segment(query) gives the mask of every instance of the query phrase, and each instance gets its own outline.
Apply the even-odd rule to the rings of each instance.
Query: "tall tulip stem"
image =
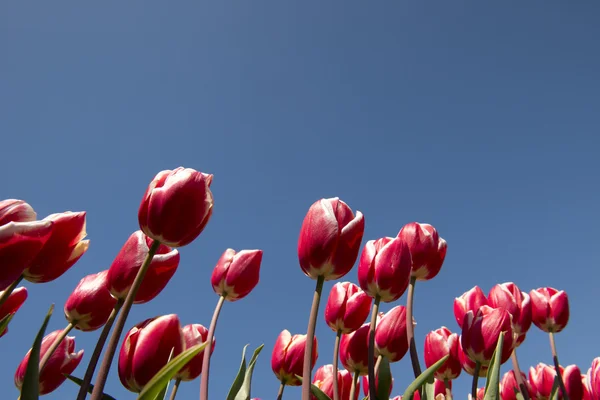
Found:
[[[180,378],[177,378],[175,382],[169,398],[171,400],[175,400],[181,380]]]
[[[519,366],[516,351],[516,347],[511,354],[511,358],[513,366],[513,370],[518,386],[519,384],[520,391],[523,396],[524,400],[530,400],[529,392],[525,383],[522,378],[521,371]]]
[[[376,330],[377,318],[379,312],[380,296],[376,295],[373,305],[369,331],[368,364],[369,392],[369,399],[376,399],[376,389],[375,366],[375,334]]]
[[[277,398],[277,400],[281,400],[283,397],[283,395],[285,387],[285,382],[286,381],[282,380],[279,387]]]
[[[549,332],[550,342],[552,352],[553,360],[557,376],[560,388],[563,395],[563,400],[569,400],[569,399],[563,379],[560,370],[560,366],[557,354],[555,340],[553,332]]]
[[[481,363],[477,361],[476,360],[473,376],[471,392],[472,400],[477,400],[477,396],[478,384],[479,374],[481,367]]]
[[[416,378],[422,373],[419,361],[418,354],[414,337],[413,312],[414,297],[414,293],[416,282],[416,278],[411,276],[409,285],[408,290],[407,307],[406,320],[407,336],[410,348],[410,353],[412,366],[415,378]],[[418,390],[421,392],[421,389]]]
[[[74,322],[70,322],[62,331],[57,337],[45,353],[43,357],[40,362],[39,371],[43,370],[53,353],[54,353],[61,343],[70,332],[75,326]]]
[[[337,377],[338,375],[338,365],[339,353],[340,341],[342,333],[341,330],[338,330],[335,341],[334,345],[333,366],[333,393],[334,397],[333,400],[340,400],[339,393],[339,385]]]
[[[210,362],[211,352],[214,334],[219,316],[221,310],[225,300],[225,296],[220,296],[214,311],[212,319],[210,325],[207,340],[207,344],[203,356],[203,361],[201,377],[200,398],[202,400],[208,400],[208,392],[209,376]]]
[[[87,367],[82,384],[80,385],[80,389],[76,400],[83,400],[87,397],[89,384],[90,384],[99,359],[107,339],[116,317],[118,314],[123,304],[123,300],[118,300],[105,324],[99,337],[93,353]]]
[[[23,279],[25,277],[22,275],[18,278],[5,289],[0,296],[0,307],[5,303],[14,290]]]
[[[356,371],[353,375],[352,382],[350,390],[350,394],[349,399],[354,400],[356,397],[356,393],[359,377],[359,373],[357,372]]]
[[[136,276],[123,304],[122,309],[118,316],[115,327],[108,344],[95,384],[90,400],[101,400],[103,396],[103,391],[118,344],[127,318],[135,298],[153,258],[160,245],[160,241],[153,240],[145,259]]]
[[[311,400],[311,391],[312,359],[313,345],[320,300],[324,281],[324,276],[322,275],[317,278],[309,319],[307,331],[307,335],[305,348],[303,370],[302,393],[302,400]]]

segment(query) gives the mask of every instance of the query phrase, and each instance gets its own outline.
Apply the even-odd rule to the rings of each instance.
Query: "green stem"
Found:
[[[0,307],[3,305],[10,296],[14,290],[23,279],[25,277],[22,275],[18,278],[10,285],[3,291],[1,292],[0,297]]]
[[[180,384],[181,382],[181,378],[177,378],[174,385],[170,396],[170,400],[175,400],[176,395]]]
[[[376,389],[375,366],[375,336],[378,312],[379,312],[380,296],[376,294],[374,301],[371,318],[369,332],[368,362],[369,396],[370,399],[376,399]]]
[[[555,342],[554,333],[549,331],[550,343],[552,352],[553,360],[557,376],[560,388],[563,395],[563,400],[569,400],[565,385],[560,370],[560,365],[558,359]]]
[[[356,393],[358,382],[359,377],[359,373],[357,372],[356,371],[353,375],[353,377],[351,386],[349,399],[352,400],[354,400],[356,397]]]
[[[277,400],[281,400],[283,397],[283,395],[285,387],[285,382],[286,381],[282,380],[278,391]]]
[[[160,241],[153,240],[146,257],[136,276],[123,304],[122,312],[120,312],[117,320],[99,371],[91,397],[91,400],[101,400],[103,396],[103,391],[118,344],[126,321],[138,291],[154,256],[160,245]]]
[[[53,353],[54,353],[61,343],[74,327],[75,327],[76,323],[70,322],[57,337],[45,353],[40,362],[39,371],[43,370]]]
[[[525,383],[522,378],[521,371],[519,366],[516,351],[516,347],[511,354],[511,358],[513,366],[513,371],[520,391],[523,396],[524,400],[530,400],[529,392]]]
[[[319,306],[324,280],[324,276],[318,276],[313,298],[307,331],[307,335],[304,356],[303,372],[302,391],[302,400],[311,400],[311,389],[312,361],[313,344],[317,319]],[[204,400],[208,399],[200,399]]]
[[[208,334],[207,343],[203,356],[203,361],[201,377],[200,398],[202,400],[208,400],[208,395],[209,373],[212,344],[213,342],[214,333],[216,329],[217,321],[221,310],[225,300],[225,296],[221,296],[218,301],[214,311],[212,319],[210,325]]]
[[[474,371],[472,385],[471,393],[472,397],[473,400],[477,400],[477,394],[478,384],[479,374],[481,367],[481,363],[477,361],[476,360]]]
[[[414,297],[414,293],[416,282],[416,278],[411,276],[409,285],[408,290],[407,307],[406,320],[407,336],[410,348],[410,353],[412,366],[415,378],[416,378],[422,373],[419,361],[418,354],[414,337],[413,312]],[[422,390],[420,387],[419,391],[422,396]]]
[[[334,400],[340,400],[339,393],[339,383],[337,378],[338,374],[338,369],[339,349],[340,341],[342,333],[341,330],[338,330],[335,341],[334,345],[333,366],[333,390]]]
[[[452,400],[452,396],[451,391],[450,382],[448,378],[444,378],[444,384],[446,391],[446,395],[445,400]]]

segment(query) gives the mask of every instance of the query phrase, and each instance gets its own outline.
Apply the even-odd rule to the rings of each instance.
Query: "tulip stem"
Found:
[[[118,344],[126,321],[138,291],[154,256],[160,245],[160,241],[153,240],[145,259],[137,273],[134,281],[127,295],[117,319],[114,330],[109,341],[103,360],[96,379],[93,391],[91,396],[91,400],[101,400],[103,396],[103,391]]]
[[[368,371],[369,391],[368,389],[370,399],[376,399],[376,389],[375,366],[375,334],[376,330],[377,318],[379,311],[379,306],[381,299],[380,295],[376,295],[374,301],[371,318],[369,332],[368,362]]]
[[[350,400],[354,400],[357,396],[356,397],[356,393],[359,377],[359,373],[357,372],[356,371],[353,375],[352,382],[350,390],[350,394],[349,398]]]
[[[333,381],[333,396],[334,396],[333,400],[340,400],[339,395],[339,385],[337,377],[338,375],[338,370],[339,348],[342,331],[338,329],[334,345],[333,366],[333,372],[332,374],[334,378]]]
[[[54,341],[45,353],[40,362],[39,371],[42,371],[46,365],[52,355],[56,350],[65,338],[76,325],[74,322],[70,322],[55,339]]]
[[[555,340],[553,332],[549,332],[550,342],[552,352],[553,360],[557,376],[560,388],[563,395],[563,400],[569,400],[569,399],[563,379],[560,370],[560,366],[557,354]]]
[[[171,400],[175,400],[176,395],[178,391],[179,386],[181,382],[181,378],[177,378],[175,382],[169,399]]]
[[[87,367],[77,398],[77,400],[86,400],[89,385],[92,379],[99,359],[107,339],[116,317],[118,314],[123,304],[123,300],[119,299],[115,305],[105,324],[99,337],[93,353]]]
[[[511,354],[511,358],[513,366],[513,370],[516,380],[516,381],[519,386],[520,391],[523,396],[524,400],[530,400],[529,392],[522,378],[521,371],[519,366],[516,351],[516,347]]]
[[[285,387],[285,382],[286,381],[282,380],[278,391],[277,400],[281,400],[283,397],[283,395]]]
[[[452,400],[452,396],[451,391],[450,382],[448,378],[444,378],[444,382],[445,390],[446,393],[445,400]]]
[[[414,335],[413,315],[414,293],[416,282],[416,278],[411,276],[409,285],[408,289],[407,308],[406,318],[407,336],[410,348],[410,353],[412,366],[415,378],[416,378],[422,373],[419,361]],[[421,395],[422,390],[420,387],[419,391]]]
[[[14,290],[23,279],[24,277],[25,276],[21,275],[3,291],[1,292],[0,297],[0,307],[3,305],[10,296]]]
[[[202,400],[208,400],[208,395],[209,373],[211,353],[210,349],[212,348],[213,339],[216,328],[218,318],[223,305],[225,300],[225,296],[220,296],[214,311],[212,319],[210,325],[206,344],[207,343],[205,348],[210,350],[205,351],[203,355],[203,360],[201,377],[200,398]]]
[[[482,365],[479,361],[476,361],[473,376],[471,392],[472,400],[477,400],[478,381],[479,375],[480,370]]]
[[[325,276],[321,275],[317,279],[309,318],[304,356],[302,389],[302,400],[311,400],[311,391],[312,359],[313,345],[316,325],[320,300]]]

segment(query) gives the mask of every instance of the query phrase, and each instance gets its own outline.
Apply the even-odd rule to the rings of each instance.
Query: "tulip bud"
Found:
[[[502,352],[501,363],[506,362],[512,353],[514,340],[511,324],[511,316],[505,309],[493,309],[488,306],[483,306],[475,313],[469,311],[465,317],[463,324],[461,340],[463,348],[471,359],[479,362],[483,365],[489,365],[496,347],[501,332],[505,332]]]
[[[425,337],[424,352],[425,363],[428,368],[447,355],[449,355],[449,357],[436,372],[434,377],[442,381],[455,379],[460,375],[461,369],[461,364],[459,358],[459,339],[458,334],[452,333],[447,327],[442,327],[434,331],[432,331]]]
[[[25,279],[33,283],[43,283],[52,281],[60,277],[78,261],[89,248],[89,240],[83,240],[86,236],[86,212],[67,212],[52,214],[43,219],[46,221],[50,221],[54,224],[52,234],[36,257],[30,263],[23,273]]]
[[[0,307],[0,321],[2,321],[6,316],[11,315],[16,313],[28,297],[28,293],[26,287],[19,287],[14,290]],[[0,332],[0,337],[4,336],[8,331],[8,326],[6,326],[4,331]],[[0,298],[2,295],[4,291],[0,291]]]
[[[174,170],[166,170],[159,172],[147,188],[139,208],[138,217],[141,230],[149,237],[171,247],[179,247],[187,245],[197,238],[204,229],[212,214],[213,204],[213,196],[210,187],[213,178],[212,174],[205,174],[189,168],[178,167]]]
[[[318,368],[313,377],[313,384],[316,386],[330,398],[333,399],[333,364],[329,364]],[[350,400],[350,394],[352,383],[352,374],[346,370],[338,370],[338,385],[340,400]],[[360,383],[357,383],[357,389],[353,400],[357,400],[360,387]],[[310,400],[318,400],[313,394]]]
[[[185,343],[184,350],[206,342],[208,338],[208,330],[203,325],[197,324],[191,324],[183,327],[182,331]],[[195,379],[200,375],[202,371],[204,350],[195,356],[177,373],[176,378],[186,381],[190,381]],[[217,340],[213,337],[211,349],[211,356],[212,354]]]
[[[117,300],[109,292],[107,284],[107,279],[108,271],[106,270],[99,273],[86,276],[79,283],[67,300],[64,307],[65,318],[76,327],[74,328],[84,331],[93,331],[103,326],[107,321],[116,304]]]
[[[600,399],[600,357],[596,357],[592,362],[591,367],[588,372],[588,383],[592,399]]]
[[[174,314],[162,316],[148,319],[136,325],[127,333],[122,344],[118,361],[118,372],[120,380],[124,387],[133,392],[139,393],[143,388],[168,362],[172,352],[173,358],[181,353],[185,345],[182,331],[178,317]]]
[[[437,230],[432,226],[428,224],[421,224],[416,222],[412,222],[404,226],[397,235],[408,245],[412,259],[412,270],[411,275],[418,280],[428,280],[433,278],[439,273],[446,255],[447,245],[446,241],[439,237]]]
[[[10,199],[0,201],[0,226],[4,225],[10,222],[31,222],[36,220],[37,215],[30,205],[22,200]]]
[[[516,346],[520,345],[524,339],[526,333],[530,327],[532,322],[532,311],[531,307],[530,296],[521,291],[514,283],[510,282],[496,285],[490,290],[488,297],[488,303],[491,308],[503,308],[512,315],[512,325],[514,334],[518,336],[519,340],[517,340]]]
[[[532,399],[549,399],[556,375],[554,367],[547,365],[543,363],[539,363],[536,367],[530,367],[529,374],[529,380]],[[563,372],[563,370],[561,366],[561,376]]]
[[[366,375],[362,377],[362,384],[364,396],[368,396],[369,394],[369,380],[368,375]],[[388,399],[390,395],[391,397],[391,393],[393,389],[394,378],[392,376],[391,380],[388,396]],[[379,380],[378,373],[376,376],[376,383],[375,388],[376,386],[376,392],[378,392],[378,388]]]
[[[340,353],[340,360],[343,366],[352,373],[357,373],[362,376],[368,374],[368,340],[370,324],[366,323],[357,330],[348,334],[344,334],[341,336],[339,353]]]
[[[403,306],[396,306],[386,313],[377,324],[375,335],[375,349],[377,354],[385,356],[390,362],[396,362],[403,358],[408,350],[408,345],[406,321],[406,308]]]
[[[118,299],[125,299],[148,253],[153,241],[139,230],[132,234],[121,249],[108,270],[107,280],[109,289],[112,295]],[[180,258],[178,251],[161,244],[153,258],[134,300],[135,304],[145,303],[156,297],[165,287],[177,269]]]
[[[517,400],[516,394],[520,392],[520,388],[513,370],[510,370],[504,374],[501,380],[500,385],[500,396],[502,400]],[[530,385],[525,374],[521,371],[522,380],[527,388],[528,393],[530,396],[531,390]]]
[[[392,302],[400,298],[407,288],[410,279],[411,263],[411,257],[409,249],[402,239],[398,238],[385,237],[377,240],[371,240],[366,243],[360,258],[358,270],[358,279],[360,287],[370,296],[374,298],[379,295],[382,302]]]
[[[350,282],[338,282],[332,288],[329,295],[325,310],[325,320],[330,328],[335,332],[349,333],[354,331],[360,327],[368,317],[371,309],[371,298],[361,289],[356,285]]]
[[[4,290],[8,287],[21,276],[26,268],[37,255],[51,236],[54,225],[52,221],[36,221],[32,222],[10,222],[4,225],[0,226],[0,266],[0,290]]]
[[[474,376],[475,372],[476,363],[472,360],[469,357],[462,347],[462,337],[459,337],[459,349],[458,354],[459,360],[461,364],[462,369],[469,375]],[[481,378],[485,378],[487,375],[488,367],[484,365],[481,365],[478,376]]]
[[[566,292],[557,290],[553,288],[548,287],[534,290],[530,292],[532,307],[532,315],[533,323],[540,329],[545,332],[552,332],[556,333],[562,331],[566,326],[569,319],[569,304]]]
[[[271,361],[272,369],[279,381],[288,386],[300,386],[301,382],[297,379],[296,375],[303,376],[303,371],[304,355],[307,337],[306,335],[291,335],[288,330],[283,330],[278,337],[273,349]],[[318,355],[318,344],[316,336],[313,339],[313,344],[311,362],[311,369],[314,368]]]
[[[459,297],[454,299],[454,312],[455,318],[459,326],[462,327],[465,315],[471,310],[474,314],[480,308],[485,305],[488,305],[488,301],[485,295],[481,289],[477,285]]]
[[[222,255],[213,271],[211,278],[212,287],[215,292],[231,302],[239,300],[243,298],[250,293],[259,282],[259,272],[263,253],[262,250],[243,250],[237,253],[232,249],[227,249]]]
[[[61,342],[40,372],[39,377],[39,395],[47,394],[55,390],[66,380],[66,376],[72,373],[77,367],[81,361],[84,353],[84,349],[74,354],[75,344],[75,337],[67,336]],[[30,349],[19,365],[16,371],[14,379],[16,387],[21,391],[31,351]],[[40,350],[40,359],[42,359],[56,339],[62,332],[62,330],[57,330],[43,337]]]

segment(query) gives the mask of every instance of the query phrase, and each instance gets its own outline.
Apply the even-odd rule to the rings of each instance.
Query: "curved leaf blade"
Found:
[[[247,348],[250,345],[248,344],[244,346],[242,353],[242,360],[237,374],[234,380],[227,396],[226,400],[234,400],[237,394],[241,388],[243,383],[246,371],[246,362],[245,355]]]
[[[13,313],[5,316],[5,317],[0,320],[0,335],[2,335],[5,331],[7,328],[9,323],[13,317],[14,315],[14,313]]]
[[[485,390],[484,400],[495,400],[500,398],[500,392],[499,387],[500,379],[501,357],[503,348],[503,344],[505,332],[501,332],[499,336],[496,348],[493,354],[491,362],[490,361],[491,368],[488,369]]]
[[[20,400],[38,400],[39,396],[39,369],[41,344],[48,324],[54,309],[54,304],[52,304],[49,309],[41,327],[40,328],[35,338],[27,365],[23,383],[22,386]]]
[[[311,383],[311,392],[317,399],[318,400],[332,400],[329,396],[325,394],[322,390],[315,385]],[[302,376],[296,375],[295,375],[298,380],[299,378],[300,383],[302,383]]]
[[[240,389],[235,397],[235,400],[250,400],[251,396],[251,384],[253,372],[258,356],[264,347],[264,344],[261,344],[254,352],[249,362],[247,370],[244,376],[244,379]]]
[[[434,373],[442,366],[444,362],[448,359],[449,355],[447,355],[439,360],[415,379],[407,388],[403,395],[403,400],[412,400],[415,392],[416,391],[427,382],[427,380],[434,376]]]

